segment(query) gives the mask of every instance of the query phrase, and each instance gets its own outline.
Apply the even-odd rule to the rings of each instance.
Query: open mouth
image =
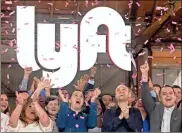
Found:
[[[76,100],[76,103],[79,104],[82,102],[80,100]]]
[[[4,105],[1,105],[1,107],[6,108],[8,106]]]
[[[35,112],[31,112],[32,115],[35,115]]]
[[[173,99],[170,98],[165,99],[167,102],[169,102]]]

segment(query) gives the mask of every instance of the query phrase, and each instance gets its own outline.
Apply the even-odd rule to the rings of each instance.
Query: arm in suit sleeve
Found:
[[[94,80],[89,79],[88,83],[84,89],[83,92],[84,96],[85,94],[88,90],[89,90],[94,88],[94,84],[95,84]]]
[[[142,101],[144,104],[146,110],[150,115],[151,113],[154,109],[156,104],[153,99],[150,93],[148,83],[147,82],[143,82],[141,87],[142,95]]]
[[[65,128],[66,126],[68,116],[67,115],[69,107],[68,109],[68,103],[64,102],[62,102],[60,106],[60,109],[58,113],[58,118],[56,120],[56,124],[59,129],[60,130]]]
[[[97,125],[97,104],[92,102],[91,101],[90,105],[88,117],[87,123],[87,127],[91,128],[95,128]]]
[[[150,132],[149,123],[148,119],[145,119],[143,122],[143,132]]]
[[[130,114],[128,119],[126,119],[127,122],[129,127],[134,131],[138,132],[142,132],[141,131],[143,127],[143,123],[140,111],[138,109],[134,109],[135,111]]]
[[[123,120],[119,119],[119,117],[117,117],[112,114],[112,110],[110,109],[106,109],[105,113],[104,114],[102,126],[102,132],[115,132],[118,127],[122,124]]]

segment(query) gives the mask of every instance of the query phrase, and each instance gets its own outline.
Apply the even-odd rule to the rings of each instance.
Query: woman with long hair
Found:
[[[6,94],[2,93],[1,96],[1,112],[8,115],[9,117],[9,105],[8,98]]]
[[[50,119],[45,111],[40,105],[38,101],[38,96],[40,95],[40,91],[45,87],[44,79],[42,79],[41,82],[39,82],[37,89],[32,96],[27,99],[27,101],[24,101],[21,95],[20,95],[16,92],[17,101],[17,105],[10,118],[8,128],[10,132],[47,132],[51,132],[53,127],[52,126],[52,120]]]

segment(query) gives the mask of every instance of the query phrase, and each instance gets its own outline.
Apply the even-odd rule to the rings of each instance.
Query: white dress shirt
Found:
[[[171,115],[175,107],[176,106],[174,106],[170,108],[166,108],[165,106],[164,110],[163,119],[162,121],[161,132],[170,132],[170,127]]]

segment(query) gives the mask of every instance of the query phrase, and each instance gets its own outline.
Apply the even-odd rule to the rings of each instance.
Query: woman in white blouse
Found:
[[[39,104],[38,101],[38,97],[42,88],[46,87],[45,86],[43,79],[41,80],[43,81],[39,82],[38,87],[31,98],[28,98],[26,102],[24,104],[23,98],[16,92],[17,101],[17,105],[11,116],[9,121],[8,130],[11,132],[51,132],[53,127],[52,121],[44,110]]]

